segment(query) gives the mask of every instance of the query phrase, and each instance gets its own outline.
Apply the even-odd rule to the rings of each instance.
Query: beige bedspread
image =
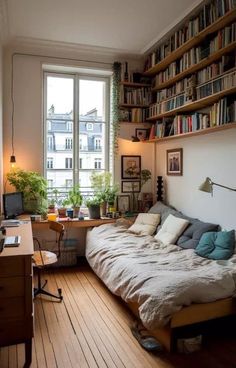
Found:
[[[235,290],[236,272],[236,263],[229,262],[225,265],[220,265],[217,261],[213,261],[197,256],[192,249],[184,250],[174,245],[164,246],[160,244],[151,236],[140,236],[128,233],[124,227],[113,224],[106,224],[95,228],[87,233],[86,256],[91,267],[99,277],[113,293],[121,297],[127,302],[136,302],[139,306],[139,315],[146,328],[153,329],[167,324],[172,314],[185,306],[195,303],[209,302],[234,295]],[[231,260],[236,262],[236,257]]]

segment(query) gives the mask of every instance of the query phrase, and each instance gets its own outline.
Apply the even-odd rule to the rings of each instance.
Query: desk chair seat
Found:
[[[57,233],[56,242],[58,247],[57,254],[53,252],[41,249],[41,244],[37,238],[33,238],[36,245],[39,249],[34,251],[33,260],[33,265],[36,269],[37,267],[38,283],[37,288],[34,288],[34,297],[41,294],[53,297],[61,301],[63,299],[62,295],[62,290],[58,287],[58,295],[50,293],[44,289],[47,283],[47,279],[42,286],[41,279],[41,272],[46,266],[57,262],[60,256],[61,252],[60,247],[61,243],[64,233],[64,227],[62,224],[55,222],[49,222],[49,228]]]

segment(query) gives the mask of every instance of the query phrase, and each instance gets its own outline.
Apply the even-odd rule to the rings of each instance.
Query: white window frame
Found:
[[[49,71],[44,70],[44,94],[43,92],[44,109],[44,174],[45,178],[47,174],[47,113],[46,109],[47,105],[47,77],[50,76],[66,78],[74,78],[74,99],[73,103],[74,107],[73,119],[73,158],[72,169],[67,169],[73,171],[73,183],[76,184],[80,182],[79,175],[80,168],[79,165],[80,152],[79,143],[79,105],[78,101],[79,93],[79,80],[89,80],[96,81],[96,80],[105,82],[105,104],[106,108],[104,112],[104,122],[105,120],[104,129],[105,129],[104,134],[105,154],[104,161],[104,168],[100,171],[109,171],[113,172],[113,166],[114,162],[111,160],[110,141],[111,128],[110,123],[110,100],[111,78],[108,74],[104,73],[104,77],[100,72],[96,75],[93,73],[89,74],[83,73],[61,73]],[[72,122],[68,122],[68,131],[70,131],[70,125]],[[87,170],[93,171],[93,168]],[[77,97],[77,105],[75,102]]]

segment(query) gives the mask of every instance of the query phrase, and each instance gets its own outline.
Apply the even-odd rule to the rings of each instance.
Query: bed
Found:
[[[197,256],[193,248],[184,248],[174,244],[164,245],[156,240],[152,235],[141,235],[130,233],[128,227],[124,224],[106,224],[93,229],[87,234],[86,251],[86,257],[91,267],[112,293],[121,297],[129,306],[145,327],[152,332],[169,351],[173,349],[175,329],[187,325],[236,313],[236,304],[234,299],[236,276],[236,254],[225,262],[211,260]],[[164,221],[167,214],[163,212],[162,216]]]

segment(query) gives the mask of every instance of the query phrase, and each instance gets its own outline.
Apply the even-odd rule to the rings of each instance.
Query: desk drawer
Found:
[[[23,318],[25,314],[25,301],[24,297],[20,297],[18,298],[2,298],[0,302],[0,315],[1,321],[5,319],[3,318],[10,318],[14,319]]]
[[[16,297],[20,297],[24,296],[25,292],[25,278],[23,277],[10,277],[6,278],[0,278],[0,299],[3,298]],[[1,300],[0,302],[0,307],[1,305]]]
[[[27,339],[31,339],[33,336],[33,317],[16,321],[0,323],[0,346],[5,346],[13,344],[22,343]]]
[[[20,276],[25,274],[25,258],[21,257],[1,257],[0,260],[0,277],[16,276]]]

